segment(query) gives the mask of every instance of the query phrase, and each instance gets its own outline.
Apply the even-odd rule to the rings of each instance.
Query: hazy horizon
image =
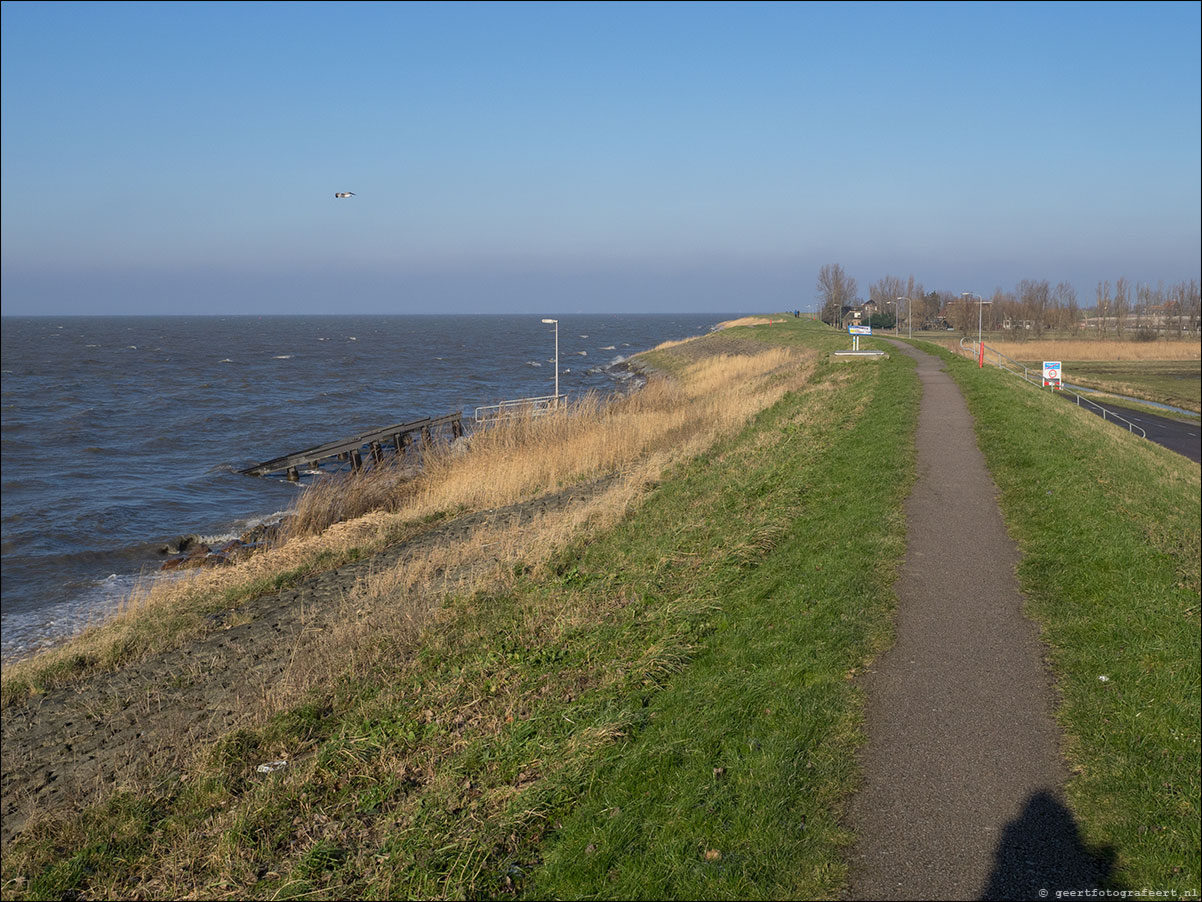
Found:
[[[3,293],[6,315],[379,313],[714,312],[815,309],[818,270],[837,262],[866,290],[882,276],[914,277],[928,290],[990,294],[1028,279],[1071,283],[1086,307],[1099,281],[1168,284],[1198,278],[1202,265],[1202,101],[1198,3],[190,3],[30,2],[2,5]]]

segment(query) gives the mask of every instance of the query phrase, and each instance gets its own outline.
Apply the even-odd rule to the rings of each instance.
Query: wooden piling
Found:
[[[288,479],[295,481],[300,479],[299,468],[317,469],[326,461],[350,462],[352,469],[359,470],[363,465],[362,448],[368,448],[373,462],[381,463],[384,456],[383,442],[390,442],[399,454],[404,454],[418,441],[427,447],[434,441],[434,429],[448,425],[455,438],[463,436],[462,411],[435,418],[428,418],[378,429],[351,438],[324,444],[258,464],[240,471],[248,475],[265,476],[274,473],[286,473]]]

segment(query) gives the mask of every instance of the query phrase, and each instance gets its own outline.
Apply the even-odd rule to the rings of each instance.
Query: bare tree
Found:
[[[975,297],[967,297],[960,294],[949,298],[945,307],[945,314],[950,324],[964,336],[976,335],[978,322],[978,307],[980,303]]]
[[[911,309],[916,303],[921,305],[925,293],[922,285],[916,281],[912,273],[904,284],[900,278],[887,274],[869,288],[869,298],[883,309],[894,309],[894,322],[900,327],[906,317],[913,315],[915,311]],[[903,298],[909,299],[905,304],[898,301]],[[917,314],[921,320],[922,314],[919,310]]]
[[[1028,338],[1029,327],[1028,313],[1018,300],[1010,296],[995,300],[994,313],[999,318],[1003,328],[1012,332],[1012,339],[1024,341]]]
[[[1025,333],[1028,324],[1032,332],[1039,335],[1047,325],[1048,308],[1050,304],[1051,293],[1048,281],[1044,280],[1029,280],[1023,279],[1018,286],[1019,305],[1022,319],[1026,321],[1024,328]]]
[[[1187,282],[1183,281],[1179,284],[1178,293],[1181,300],[1181,315],[1179,319],[1183,332],[1187,327],[1190,334],[1196,338],[1202,328],[1202,295],[1200,295],[1199,283],[1197,279],[1192,279]]]
[[[908,278],[903,296],[909,299],[906,305],[906,315],[908,323],[912,323],[912,319],[914,314],[913,306],[916,302],[920,305],[919,322],[922,323],[922,316],[921,311],[923,298],[925,293],[923,285],[915,280],[915,278],[912,273]]]
[[[1130,306],[1130,282],[1124,277],[1120,277],[1116,282],[1113,303],[1113,309],[1117,336],[1122,339]]]
[[[899,321],[897,299],[902,296],[904,289],[903,284],[899,278],[887,275],[869,287],[869,299],[877,304],[880,311],[893,310],[892,323],[888,324],[888,327],[896,326]]]
[[[938,291],[932,290],[921,298],[921,302],[919,314],[921,318],[922,327],[939,328],[942,313],[945,306],[944,296]]]
[[[1108,318],[1111,314],[1111,286],[1108,280],[1097,284],[1096,303],[1096,319],[1099,336],[1106,337]]]
[[[838,263],[824,265],[820,271],[817,283],[817,287],[822,306],[821,320],[838,327],[842,314],[842,308],[851,303],[857,292],[857,281],[848,275]]]
[[[904,289],[903,284],[899,278],[891,275],[886,275],[869,287],[869,298],[879,305],[890,302],[903,295]]]
[[[1136,284],[1134,309],[1135,323],[1135,328],[1141,333],[1141,337],[1150,337],[1155,331],[1155,320],[1153,315],[1154,299],[1152,286],[1148,283],[1140,282]]]
[[[1053,300],[1056,310],[1056,324],[1059,329],[1077,332],[1080,326],[1080,312],[1075,289],[1070,283],[1062,281],[1056,285],[1053,294]]]
[[[1182,282],[1170,286],[1167,297],[1165,322],[1167,326],[1178,334],[1185,333],[1187,326],[1188,318],[1186,292],[1186,283]]]

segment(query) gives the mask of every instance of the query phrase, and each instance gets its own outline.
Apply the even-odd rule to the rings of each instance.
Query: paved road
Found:
[[[1083,849],[1061,791],[1067,777],[1058,749],[1060,732],[1052,717],[1052,694],[1036,627],[1024,617],[1014,569],[1020,555],[1003,527],[995,487],[975,440],[972,420],[962,395],[937,358],[901,344],[897,350],[916,358],[923,389],[917,436],[919,478],[907,503],[907,553],[898,582],[897,642],[866,677],[868,738],[862,760],[865,781],[848,814],[859,840],[850,860],[850,899],[1039,898],[1039,890],[1097,888],[1106,868]]]
[[[1088,398],[1111,413],[1130,421],[1145,430],[1149,440],[1162,445],[1197,462],[1202,462],[1202,428],[1197,422],[1189,423],[1131,409],[1114,406],[1094,398]],[[1082,408],[1101,416],[1101,412],[1088,404],[1081,404]],[[1063,398],[1075,404],[1075,399],[1070,395],[1065,394]]]

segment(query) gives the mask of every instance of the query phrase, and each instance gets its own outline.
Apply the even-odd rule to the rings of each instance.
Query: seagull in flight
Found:
[[[339,192],[334,194],[335,198],[348,198],[356,195],[352,192]]]

